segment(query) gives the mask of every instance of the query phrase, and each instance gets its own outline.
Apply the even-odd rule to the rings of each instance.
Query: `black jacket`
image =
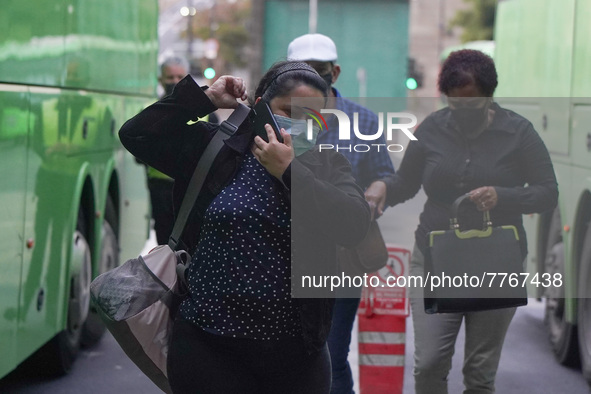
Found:
[[[497,205],[489,213],[494,226],[513,225],[518,229],[522,251],[525,257],[527,250],[525,231],[522,222],[522,214],[550,211],[557,205],[558,188],[550,156],[542,140],[530,122],[521,116],[494,103],[491,108],[496,112],[492,122],[478,137],[471,139],[460,132],[448,107],[434,112],[423,121],[414,134],[417,140],[410,142],[397,173],[387,179],[387,205],[394,205],[413,197],[423,187],[428,198],[420,217],[419,225],[415,233],[417,246],[427,254],[429,231],[448,230],[452,203],[460,196],[482,186],[495,186],[498,199]],[[480,229],[483,225],[483,216],[472,203],[466,202],[460,208],[460,224],[466,229]]]
[[[370,221],[370,211],[361,189],[354,183],[349,162],[338,152],[312,150],[295,158],[282,177],[281,190],[291,199],[292,215],[292,275],[293,293],[300,297],[316,297],[312,298],[298,298],[303,336],[310,350],[323,347],[330,328],[333,300],[325,297],[334,297],[329,288],[301,289],[301,275],[328,275],[336,273],[336,245],[352,246],[361,241],[366,234]],[[175,179],[173,192],[174,206],[179,207],[197,163],[211,137],[218,129],[219,125],[203,122],[194,123],[190,122],[217,109],[191,77],[187,76],[177,84],[173,93],[150,106],[125,123],[119,133],[123,145],[133,154],[146,163]],[[213,163],[181,239],[190,253],[194,253],[198,242],[203,215],[213,199],[234,177],[245,154],[250,148],[254,135],[248,118],[239,128],[235,135],[229,138]]]

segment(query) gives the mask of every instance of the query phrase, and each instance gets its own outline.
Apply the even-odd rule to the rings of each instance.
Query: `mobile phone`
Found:
[[[270,124],[275,133],[277,140],[282,143],[284,142],[279,130],[281,129],[278,126],[274,116],[268,104],[265,100],[261,99],[253,108],[251,114],[251,119],[256,135],[260,136],[264,140],[269,143],[267,133],[267,132],[264,126],[266,124]]]

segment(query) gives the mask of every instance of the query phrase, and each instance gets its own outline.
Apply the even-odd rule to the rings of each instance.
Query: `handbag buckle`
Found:
[[[219,129],[226,134],[230,136],[231,136],[237,131],[238,127],[226,121],[223,121],[220,125]]]

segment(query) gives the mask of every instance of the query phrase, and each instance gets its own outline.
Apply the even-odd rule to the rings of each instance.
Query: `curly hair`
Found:
[[[328,87],[326,83],[314,69],[306,63],[297,61],[279,61],[273,65],[265,74],[260,81],[255,93],[255,98],[261,97],[267,101],[271,101],[274,97],[280,97],[286,95],[299,85],[304,84],[314,88],[319,91],[325,96],[327,95]]]
[[[451,53],[443,64],[438,79],[438,86],[441,93],[448,95],[450,90],[463,87],[474,81],[476,85],[484,96],[488,97],[492,97],[498,84],[497,73],[493,59],[489,56],[478,50],[463,49]]]

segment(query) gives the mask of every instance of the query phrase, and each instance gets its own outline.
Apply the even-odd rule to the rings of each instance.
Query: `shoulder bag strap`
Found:
[[[250,113],[250,108],[240,103],[229,118],[221,123],[219,130],[215,133],[199,161],[192,176],[188,187],[180,207],[168,244],[172,250],[176,250],[180,242],[180,238],[186,225],[188,218],[203,185],[205,179],[212,165],[213,161],[224,144],[224,140],[232,136]]]

